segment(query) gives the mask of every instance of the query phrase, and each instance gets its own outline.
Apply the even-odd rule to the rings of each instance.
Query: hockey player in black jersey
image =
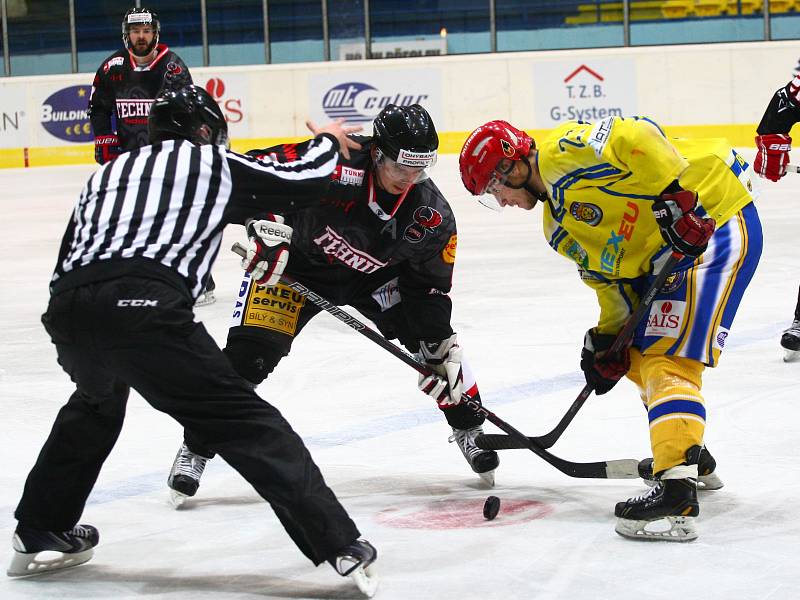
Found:
[[[165,44],[159,43],[161,29],[157,13],[149,8],[142,7],[129,9],[122,20],[122,38],[124,47],[105,59],[95,74],[88,110],[95,138],[95,161],[102,165],[122,153],[149,144],[147,119],[153,100],[163,91],[178,90],[193,82],[188,68],[178,55],[170,50]],[[203,292],[198,298],[194,306],[203,306],[214,302],[215,283],[210,273]]]
[[[758,126],[756,139],[757,153],[754,163],[755,170],[762,177],[776,182],[786,174],[792,139],[790,133],[792,126],[800,120],[800,73],[787,84],[776,91],[770,101]],[[800,289],[799,291],[792,324],[783,332],[780,343],[784,351],[784,360],[788,362],[800,358]]]
[[[149,143],[147,120],[152,102],[163,90],[178,90],[193,82],[187,67],[181,59],[164,44],[160,43],[160,24],[156,12],[146,8],[132,8],[125,14],[122,24],[122,36],[124,47],[105,59],[95,74],[92,91],[89,101],[89,114],[95,138],[95,160],[102,165],[120,154]]]
[[[281,215],[294,230],[286,274],[337,305],[350,305],[372,321],[388,339],[396,338],[408,349],[419,354],[440,376],[419,380],[419,388],[435,397],[452,430],[452,436],[474,472],[491,485],[498,462],[497,453],[478,449],[473,440],[482,430],[483,418],[460,402],[462,392],[480,401],[477,385],[468,368],[450,322],[452,305],[449,295],[457,245],[456,223],[450,205],[426,174],[437,158],[438,138],[430,115],[420,105],[404,106],[389,105],[375,118],[373,138],[357,137],[363,148],[338,164],[329,187],[316,206]],[[255,386],[261,383],[290,350],[293,340],[321,309],[283,285],[265,286],[245,275],[236,304],[225,352],[238,372]],[[167,480],[176,506],[195,493],[206,462],[212,455],[189,428]],[[285,162],[295,160],[297,150],[292,143],[251,152]]]

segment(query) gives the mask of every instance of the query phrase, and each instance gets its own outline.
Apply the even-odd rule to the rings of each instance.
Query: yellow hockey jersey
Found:
[[[598,328],[602,333],[616,333],[638,301],[629,282],[652,272],[654,258],[664,255],[667,247],[652,213],[651,205],[674,179],[679,179],[682,188],[697,191],[699,199],[698,215],[714,217],[719,227],[754,199],[749,166],[724,139],[667,139],[662,130],[647,118],[609,117],[596,123],[567,122],[555,129],[540,146],[536,158],[538,169],[551,199],[544,208],[544,233],[549,243],[556,251],[577,263],[583,280],[597,292],[601,310]]]

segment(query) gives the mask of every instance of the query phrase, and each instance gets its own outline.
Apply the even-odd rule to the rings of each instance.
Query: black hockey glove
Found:
[[[609,354],[608,350],[616,339],[616,335],[597,333],[593,327],[586,332],[581,357],[580,366],[585,376],[586,382],[593,387],[597,395],[602,395],[610,391],[623,376],[629,371],[630,363],[629,344],[624,346],[622,350],[614,354]]]
[[[672,246],[674,250],[684,255],[695,257],[699,256],[706,250],[709,239],[713,235],[716,224],[715,220],[711,218],[700,218],[695,211],[697,204],[697,195],[694,191],[680,189],[680,187],[675,183],[662,193],[659,200],[653,203],[652,207],[653,213],[661,231],[662,237]]]

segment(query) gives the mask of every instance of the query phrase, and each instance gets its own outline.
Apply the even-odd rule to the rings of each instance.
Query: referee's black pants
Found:
[[[191,302],[185,293],[157,279],[128,276],[74,288],[52,296],[43,321],[57,350],[59,362],[76,385],[76,390],[58,414],[50,434],[26,482],[24,492],[14,516],[23,524],[40,530],[65,531],[76,525],[102,466],[119,436],[131,386],[155,408],[168,414],[198,435],[207,447],[224,458],[267,500],[299,549],[317,565],[359,536],[358,530],[324,480],[304,444],[278,410],[257,396],[235,370],[201,323],[194,323]]]

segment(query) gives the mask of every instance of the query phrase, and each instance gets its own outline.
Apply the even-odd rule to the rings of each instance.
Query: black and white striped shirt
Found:
[[[244,223],[244,219],[266,212],[288,212],[318,201],[326,189],[338,160],[338,141],[332,136],[325,134],[297,146],[297,159],[286,164],[240,155],[219,146],[198,146],[184,140],[171,140],[133,150],[106,164],[90,177],[79,199],[63,239],[51,286],[53,291],[119,276],[126,272],[148,270],[164,273],[166,269],[179,276],[194,299],[199,295],[219,250],[224,226],[228,223]]]

